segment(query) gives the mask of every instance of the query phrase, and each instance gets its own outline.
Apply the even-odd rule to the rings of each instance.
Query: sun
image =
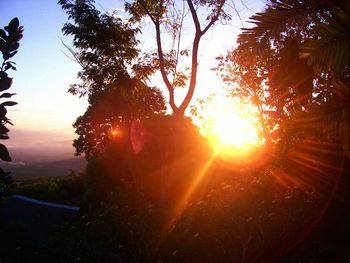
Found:
[[[219,96],[217,95],[210,97],[206,103],[203,103],[201,109],[197,109],[197,118],[196,123],[199,127],[202,134],[208,138],[214,150],[219,154],[233,156],[246,154],[260,145],[264,143],[261,134],[261,127],[256,109],[251,103],[243,103],[237,99],[228,97],[223,95]]]

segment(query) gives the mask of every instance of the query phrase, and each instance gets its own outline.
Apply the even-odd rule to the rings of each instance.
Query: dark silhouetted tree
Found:
[[[102,13],[95,8],[92,0],[84,0],[76,1],[62,0],[58,2],[66,12],[71,22],[66,23],[62,29],[64,34],[73,36],[73,49],[69,48],[75,60],[81,65],[82,69],[78,74],[81,83],[71,85],[69,92],[82,96],[88,96],[89,106],[86,112],[75,121],[74,126],[79,137],[74,142],[77,154],[85,153],[87,157],[101,154],[110,142],[117,139],[115,135],[120,134],[127,140],[129,133],[129,127],[132,121],[149,117],[156,114],[163,114],[165,110],[165,101],[159,89],[154,87],[149,87],[146,82],[150,75],[140,67],[136,67],[134,63],[139,54],[137,47],[138,42],[136,37],[139,30],[112,13]]]
[[[18,52],[19,42],[23,36],[23,27],[19,25],[19,19],[14,17],[4,29],[0,29],[0,50],[2,54],[3,60],[0,71],[0,92],[4,92],[0,95],[0,99],[6,99],[10,98],[16,94],[5,92],[12,86],[12,78],[8,74],[8,70],[16,70],[15,62],[9,60]],[[8,124],[12,125],[11,120],[6,117],[7,111],[6,107],[16,105],[17,103],[13,101],[5,101],[0,104],[0,139],[4,140],[9,139],[8,133],[9,129],[5,126]],[[7,186],[12,183],[12,178],[8,175],[11,173],[3,171],[0,167],[0,194],[4,191]],[[0,144],[0,158],[4,161],[11,161],[10,155],[5,145]]]
[[[287,138],[286,143],[304,136],[327,139],[338,140],[342,133],[345,149],[347,144],[347,133],[349,120],[347,111],[349,99],[349,35],[349,5],[347,1],[330,2],[326,1],[273,1],[269,2],[265,11],[251,17],[251,22],[256,25],[251,28],[244,29],[238,40],[238,47],[220,60],[219,69],[225,81],[234,87],[234,92],[243,96],[249,95],[251,99],[269,110],[264,118],[279,126],[277,139],[283,137]]]

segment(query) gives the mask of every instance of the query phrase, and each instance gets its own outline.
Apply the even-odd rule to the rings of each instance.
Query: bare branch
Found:
[[[229,5],[232,9],[233,9],[240,21],[241,26],[244,27],[244,24],[242,18],[238,9],[237,8],[235,2],[234,4],[234,0],[231,0],[231,3],[233,4]]]
[[[256,11],[255,11],[248,6],[243,0],[240,0],[241,3],[244,8],[245,6],[245,8],[253,13],[256,13]]]
[[[71,60],[77,63],[84,69],[86,69],[85,65],[84,64],[81,60],[77,54],[77,53],[73,48],[69,46],[60,38],[60,40],[63,45],[71,54],[71,56],[65,52],[63,51],[62,51],[65,56]]]
[[[164,53],[163,53],[161,37],[160,22],[159,16],[158,15],[155,19],[152,15],[148,9],[144,1],[143,0],[139,0],[141,5],[146,13],[150,18],[154,24],[155,25],[156,33],[157,50],[158,54],[159,62],[159,66],[162,78],[169,92],[169,103],[171,107],[174,112],[177,111],[177,107],[175,103],[174,96],[174,89],[172,85],[169,80],[165,70],[164,57]],[[160,7],[164,1],[160,1],[159,3]]]
[[[192,50],[192,61],[191,77],[189,86],[188,91],[184,99],[179,108],[180,112],[182,113],[185,111],[189,104],[193,96],[196,84],[197,75],[198,63],[198,54],[199,44],[202,34],[201,36],[200,32],[196,32],[194,39]]]
[[[176,55],[175,68],[173,74],[173,86],[175,81],[177,72],[177,67],[179,59],[180,49],[181,39],[183,24],[184,19],[185,15],[185,8],[184,3],[183,1],[183,6],[182,10],[181,17],[179,25],[178,36],[177,48]]]
[[[220,6],[219,4],[216,14],[212,17],[212,18],[205,28],[203,29],[205,30],[201,31],[201,35],[204,35],[209,29],[219,18],[220,14],[222,11],[223,7],[225,3],[225,0],[221,0]]]
[[[155,25],[156,31],[157,51],[158,51],[159,63],[160,70],[163,80],[164,81],[169,92],[169,103],[171,107],[174,112],[178,109],[175,103],[174,96],[174,89],[169,80],[165,70],[164,60],[164,56],[162,48],[161,36],[160,27],[159,21],[156,21]]]

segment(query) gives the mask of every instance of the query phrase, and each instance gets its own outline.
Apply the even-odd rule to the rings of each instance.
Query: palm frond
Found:
[[[320,37],[317,39],[312,39],[307,41],[301,46],[300,53],[300,57],[308,57],[308,63],[313,66],[315,70],[319,72],[326,71],[332,71],[336,77],[341,77],[345,70],[350,64],[350,13],[343,10],[336,10],[333,15],[326,18],[324,22],[320,23],[315,29],[315,31]]]

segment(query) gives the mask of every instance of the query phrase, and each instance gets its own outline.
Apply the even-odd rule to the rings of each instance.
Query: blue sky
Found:
[[[85,100],[71,95],[67,91],[69,84],[76,83],[76,75],[79,70],[78,64],[68,58],[64,53],[68,53],[61,40],[70,45],[71,39],[64,36],[61,31],[63,24],[67,21],[67,17],[55,0],[0,0],[0,27],[2,28],[14,17],[18,17],[24,28],[24,37],[20,43],[19,53],[12,58],[17,64],[17,72],[10,73],[14,80],[11,92],[18,93],[14,98],[19,104],[9,110],[9,116],[13,121],[16,127],[10,127],[12,140],[8,141],[9,146],[19,146],[28,144],[57,142],[61,140],[69,146],[74,136],[72,125],[75,119],[84,112],[87,104]],[[213,73],[208,70],[215,65],[213,58],[233,46],[241,24],[238,20],[234,20],[231,25],[219,26],[213,30],[208,32],[202,42],[201,48],[199,76],[203,76],[198,80],[198,91],[196,97],[204,96],[216,88],[218,81]],[[144,33],[141,38],[141,49],[148,49],[155,44],[151,25],[146,24]],[[123,1],[117,0],[96,0],[96,6],[100,9],[107,10],[123,7]],[[247,1],[247,5],[252,9],[258,11],[263,8],[263,0]],[[244,22],[253,13],[242,8],[241,16]],[[27,130],[28,134],[39,132],[41,136],[23,136]]]

